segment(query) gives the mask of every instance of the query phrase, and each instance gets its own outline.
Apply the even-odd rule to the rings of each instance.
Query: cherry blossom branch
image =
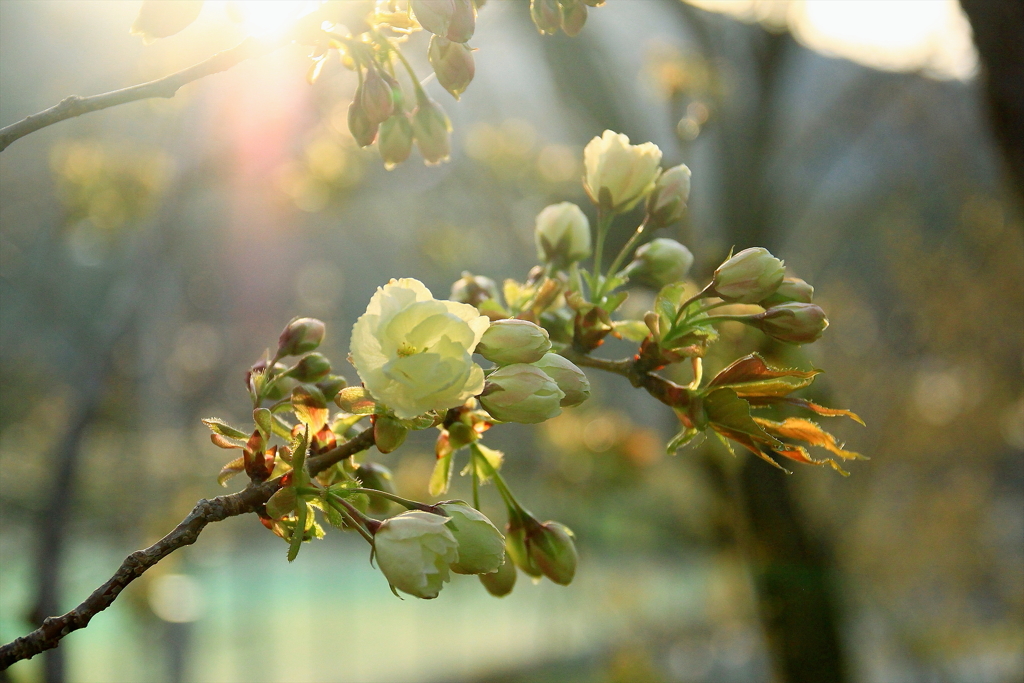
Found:
[[[266,482],[252,483],[242,491],[208,500],[200,500],[186,518],[157,543],[129,555],[110,579],[94,591],[85,601],[69,612],[59,617],[47,617],[39,628],[0,647],[0,671],[6,670],[12,664],[58,646],[61,640],[71,632],[86,627],[92,618],[111,605],[125,587],[172,552],[182,547],[195,543],[202,530],[210,523],[260,510],[281,484],[281,478],[277,478]],[[311,476],[374,445],[373,428],[368,428],[352,439],[323,454],[310,458],[307,464]]]
[[[181,87],[191,82],[229,69],[246,60],[264,55],[283,47],[302,35],[318,28],[327,17],[325,6],[300,18],[292,28],[279,37],[271,39],[247,38],[234,47],[216,54],[197,64],[156,80],[101,94],[85,97],[74,95],[64,99],[56,105],[0,129],[0,153],[16,140],[39,130],[70,118],[140,100],[155,98],[172,98]]]

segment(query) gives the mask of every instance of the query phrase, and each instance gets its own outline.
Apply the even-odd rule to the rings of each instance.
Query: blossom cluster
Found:
[[[518,572],[567,586],[574,578],[578,561],[573,531],[557,521],[541,522],[523,507],[500,473],[505,455],[483,443],[487,431],[503,422],[541,423],[588,400],[592,387],[581,366],[612,371],[673,409],[681,429],[666,447],[671,454],[708,430],[780,468],[779,458],[842,469],[836,460],[858,458],[810,418],[759,414],[759,410],[795,409],[819,417],[858,416],[792,395],[812,382],[818,370],[774,367],[759,352],[743,356],[710,379],[703,377],[702,359],[718,338],[717,324],[738,321],[776,342],[798,345],[814,342],[829,324],[821,308],[813,303],[813,287],[787,272],[784,262],[755,246],[727,256],[703,287],[688,278],[695,259],[686,247],[670,237],[647,238],[649,233],[672,224],[684,216],[689,198],[691,171],[684,165],[661,169],[661,149],[650,143],[634,146],[625,135],[606,131],[585,146],[583,185],[597,215],[593,223],[582,207],[564,201],[544,208],[536,218],[534,234],[539,262],[524,281],[506,280],[501,287],[488,277],[466,273],[453,285],[449,300],[438,299],[418,279],[393,279],[379,288],[351,330],[349,357],[361,383],[349,387],[317,350],[325,335],[324,323],[308,318],[293,319],[281,333],[276,354],[267,353],[246,375],[255,428],[251,433],[208,419],[215,444],[244,452],[221,470],[221,482],[243,471],[255,482],[274,481],[280,485],[260,515],[264,525],[289,542],[289,558],[293,560],[304,542],[324,535],[315,511],[333,526],[358,532],[371,544],[373,556],[392,589],[421,598],[435,598],[453,573],[477,575],[488,592],[501,597],[513,590]],[[449,492],[457,458],[469,457],[462,474],[472,476],[472,501],[418,502],[397,496],[386,468],[366,458],[371,445],[384,454],[400,448],[411,430],[438,430],[429,492],[437,498]],[[642,206],[644,219],[606,267],[602,247],[615,220]],[[652,309],[640,320],[618,319],[618,309],[636,286],[658,289]],[[479,488],[492,483],[508,512],[504,532],[480,511]],[[635,356],[614,362],[591,355],[610,334],[639,343]],[[680,362],[692,367],[692,382],[680,386],[658,372]],[[827,450],[832,458],[816,459],[798,442]],[[397,504],[406,511],[389,515]]]

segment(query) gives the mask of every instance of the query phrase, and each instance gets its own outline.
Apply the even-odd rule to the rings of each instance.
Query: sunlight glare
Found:
[[[934,77],[968,79],[976,73],[978,58],[973,44],[970,26],[956,0],[687,0],[692,4],[711,11],[727,13],[746,21],[759,21],[770,26],[788,26],[795,38],[808,47],[826,54],[849,59],[874,68],[899,71],[922,71]]]
[[[237,14],[246,33],[255,36],[272,36],[281,32],[288,28],[295,19],[313,9],[320,3],[312,0],[233,0],[230,4],[232,8],[232,12]]]

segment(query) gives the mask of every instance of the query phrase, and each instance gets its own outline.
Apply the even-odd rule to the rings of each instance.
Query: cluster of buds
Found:
[[[531,0],[530,9],[531,17],[536,27],[541,34],[555,35],[560,29],[570,36],[576,36],[581,32],[586,22],[589,7],[598,7],[604,4],[605,0]]]
[[[538,423],[559,415],[562,407],[573,407],[585,401],[590,395],[590,384],[584,373],[572,363],[560,355],[549,352],[552,347],[547,330],[531,322],[517,319],[505,319],[493,322],[481,338],[476,352],[498,366],[487,378],[483,391],[479,396],[480,403],[491,416],[504,422]]]
[[[435,599],[452,572],[460,574],[489,574],[498,571],[505,561],[505,538],[486,516],[461,501],[451,501],[434,506],[438,513],[412,510],[387,519],[374,530],[373,541],[377,563],[392,587],[414,596],[426,599]]]

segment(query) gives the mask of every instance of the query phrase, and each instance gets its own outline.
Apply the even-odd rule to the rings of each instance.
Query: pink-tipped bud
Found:
[[[814,287],[799,278],[791,277],[786,277],[775,293],[758,303],[766,309],[782,303],[793,302],[811,303],[813,298]]]
[[[280,335],[278,353],[278,357],[300,355],[314,350],[319,346],[325,335],[325,326],[322,321],[312,318],[295,318],[284,329]]]
[[[439,83],[458,100],[473,79],[475,72],[475,64],[472,54],[473,50],[467,45],[449,40],[438,36],[432,36],[428,49],[428,59],[437,77]]]
[[[486,301],[499,298],[497,284],[491,279],[484,276],[475,276],[465,270],[461,278],[452,285],[450,296],[450,300],[477,306]]]
[[[558,0],[531,0],[530,12],[532,20],[540,33],[551,35],[555,34],[561,26],[561,11]]]
[[[663,172],[655,183],[654,189],[648,197],[646,204],[648,225],[652,228],[658,228],[670,225],[680,220],[685,213],[690,192],[691,178],[691,170],[685,165],[678,165]]]
[[[456,11],[456,0],[411,0],[410,5],[415,18],[422,28],[436,35],[446,36]]]
[[[361,88],[361,103],[367,119],[372,124],[380,124],[389,118],[395,110],[392,89],[374,65],[367,69],[366,76]]]
[[[475,31],[476,13],[476,8],[472,0],[455,0],[455,8],[447,32],[444,37],[456,43],[465,43],[471,39]]]
[[[448,160],[450,153],[450,138],[451,124],[446,114],[439,104],[425,95],[419,95],[417,107],[413,115],[412,125],[416,144],[428,165],[434,165]]]
[[[566,35],[573,37],[577,36],[582,30],[586,22],[588,13],[587,6],[583,0],[560,0],[561,14],[561,26]]]
[[[304,357],[290,370],[286,374],[290,377],[300,382],[307,383],[315,383],[329,375],[331,370],[331,366],[329,361],[326,357],[319,353],[311,353]]]
[[[412,123],[408,115],[403,111],[398,111],[380,125],[378,147],[386,169],[390,170],[407,159],[411,152],[414,137]]]
[[[783,281],[785,270],[782,262],[764,248],[757,247],[743,250],[728,259],[715,271],[712,286],[712,293],[727,301],[738,303],[756,303],[765,299],[775,293]]]
[[[829,323],[823,310],[817,305],[799,302],[788,302],[773,307],[753,317],[754,324],[766,334],[776,340],[797,344],[811,343],[819,339]]]
[[[528,543],[530,556],[536,566],[552,581],[561,585],[569,585],[574,577],[578,561],[578,556],[573,539],[572,531],[558,522],[549,521],[529,530]]]
[[[370,119],[363,105],[362,96],[363,88],[361,85],[357,90],[353,100],[348,107],[348,127],[356,143],[361,147],[366,147],[373,143],[377,136],[379,124]]]

